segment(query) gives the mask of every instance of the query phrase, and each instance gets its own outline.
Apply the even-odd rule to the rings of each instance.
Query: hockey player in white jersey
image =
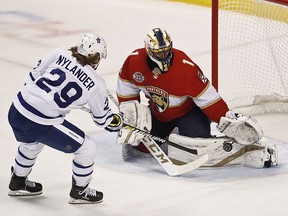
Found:
[[[122,126],[122,118],[120,115],[113,113],[109,105],[106,93],[106,85],[104,79],[97,74],[96,70],[101,60],[106,58],[107,54],[106,41],[99,35],[91,33],[86,33],[81,39],[77,45],[69,49],[57,49],[49,53],[39,60],[38,65],[28,74],[25,84],[17,95],[9,110],[8,119],[19,145],[16,155],[9,187],[9,196],[38,195],[42,193],[42,186],[40,183],[29,181],[27,177],[31,171],[38,155],[45,145],[66,153],[73,153],[72,178],[72,187],[70,193],[71,198],[69,203],[97,203],[103,201],[103,193],[94,189],[88,187],[92,177],[95,155],[95,144],[82,130],[65,119],[65,116],[73,109],[79,109],[85,105],[89,106],[91,112],[91,116],[97,126],[107,129],[109,131],[118,131]]]

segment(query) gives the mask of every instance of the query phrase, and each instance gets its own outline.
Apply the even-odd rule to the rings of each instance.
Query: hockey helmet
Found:
[[[155,62],[159,67],[162,71],[168,71],[171,65],[171,60],[173,56],[172,46],[172,42],[169,34],[164,30],[160,28],[153,28],[152,31],[147,34],[144,43],[146,50],[147,53],[151,60]]]
[[[104,58],[104,60],[107,56],[107,45],[103,37],[97,34],[89,33],[87,33],[83,35],[79,42],[77,46],[77,52],[82,55],[87,57],[94,54],[99,53],[100,55],[100,59]]]

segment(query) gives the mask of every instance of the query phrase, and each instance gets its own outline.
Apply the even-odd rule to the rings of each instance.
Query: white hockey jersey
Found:
[[[14,105],[20,113],[29,119],[40,124],[47,125],[61,124],[64,120],[66,114],[67,114],[73,109],[80,108],[85,105],[88,105],[91,110],[91,114],[94,121],[99,127],[106,127],[113,119],[106,92],[106,84],[103,78],[91,67],[89,65],[81,66],[72,55],[71,51],[62,49],[58,49],[49,53],[39,60],[38,65],[30,72],[22,89],[17,95],[14,101]]]

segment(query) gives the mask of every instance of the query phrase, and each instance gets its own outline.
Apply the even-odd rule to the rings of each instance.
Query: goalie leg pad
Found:
[[[252,145],[242,145],[232,141],[232,148],[230,151],[226,151],[224,147],[227,142],[231,145],[231,140],[224,138],[214,138],[202,139],[198,138],[182,137],[179,135],[174,135],[168,138],[174,141],[174,142],[179,141],[178,143],[185,147],[199,149],[207,149],[207,146],[211,145],[215,145],[216,148],[213,148],[206,152],[209,154],[209,160],[200,167],[205,168],[214,168],[228,166],[243,166],[255,168],[260,168],[274,166],[278,165],[278,153],[275,144],[270,144],[266,138],[263,138],[258,142]],[[168,146],[168,153],[169,157],[181,162],[188,163],[196,159],[198,157],[196,156],[170,146]],[[219,141],[223,143],[218,144],[218,148],[215,143],[219,142]]]
[[[198,138],[194,138],[183,136],[176,134],[171,134],[169,137],[169,141],[177,143],[185,147],[195,149],[201,154],[208,153],[209,155],[209,160],[201,167],[210,167],[222,167],[225,165],[243,165],[243,160],[239,158],[238,154],[241,154],[240,150],[242,146],[238,144],[236,145],[234,144],[232,139],[227,137]],[[188,163],[196,159],[198,156],[183,151],[175,148],[171,146],[168,146],[168,153],[169,157],[182,162]],[[231,150],[224,150],[225,144],[230,144],[232,148]],[[237,155],[233,154],[237,151]]]

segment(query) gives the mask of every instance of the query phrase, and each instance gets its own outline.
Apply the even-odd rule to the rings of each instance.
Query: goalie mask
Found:
[[[94,55],[98,53],[100,56],[100,60],[98,57],[98,61],[91,64],[90,65],[95,69],[97,68],[99,64],[101,59],[104,58],[104,60],[107,56],[107,45],[103,37],[99,35],[91,33],[87,33],[83,35],[77,46],[77,52],[82,55],[86,57],[89,57]]]
[[[171,65],[171,60],[173,56],[172,47],[172,42],[170,36],[166,31],[159,28],[154,28],[151,32],[147,34],[144,43],[146,50],[147,53],[151,60],[155,62],[159,67],[164,72],[168,71]]]

